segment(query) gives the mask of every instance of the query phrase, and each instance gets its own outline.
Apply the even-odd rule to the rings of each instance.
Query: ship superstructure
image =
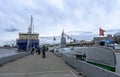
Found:
[[[34,33],[32,27],[33,29],[33,18],[31,14],[31,16],[30,25],[28,29],[28,33],[19,33],[19,39],[17,39],[17,42],[18,50],[28,50],[32,48],[33,47],[38,47],[39,45],[39,34],[38,33]]]

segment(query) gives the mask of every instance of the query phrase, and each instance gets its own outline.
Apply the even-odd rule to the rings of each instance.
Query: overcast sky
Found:
[[[28,27],[30,24],[30,16],[33,15],[34,29],[35,32],[38,32],[40,37],[45,36],[55,36],[60,35],[63,29],[67,34],[72,33],[72,32],[76,34],[76,32],[82,36],[82,34],[85,38],[89,39],[88,37],[98,36],[99,34],[99,27],[100,27],[107,31],[106,32],[105,35],[112,33],[113,34],[120,31],[120,0],[0,0],[0,42],[7,41],[16,40],[14,39],[18,38],[18,33],[21,32],[26,32],[28,31]]]

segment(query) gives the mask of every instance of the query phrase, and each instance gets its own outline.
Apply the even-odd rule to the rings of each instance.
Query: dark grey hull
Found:
[[[120,77],[120,74],[118,74],[109,70],[105,69],[95,65],[88,63],[88,61],[98,63],[104,64],[108,66],[112,66],[115,67],[116,63],[116,58],[114,52],[114,50],[108,48],[102,47],[85,47],[87,48],[83,48],[78,51],[81,52],[83,51],[86,52],[86,59],[82,60],[79,60],[74,57],[75,56],[71,57],[73,56],[67,54],[67,55],[58,51],[59,52],[53,52],[59,57],[63,57],[63,58],[65,61],[67,63],[78,70],[80,72],[86,76],[84,77]]]
[[[102,68],[96,66],[88,63],[84,61],[79,60],[71,58],[65,55],[63,55],[63,57],[65,61],[66,62],[70,65],[75,68],[80,72],[83,74],[84,74],[85,77],[120,77],[120,75],[115,73]]]

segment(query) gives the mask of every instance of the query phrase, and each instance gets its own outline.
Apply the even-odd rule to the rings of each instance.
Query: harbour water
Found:
[[[8,56],[13,55],[18,53],[16,48],[0,48],[0,58]]]

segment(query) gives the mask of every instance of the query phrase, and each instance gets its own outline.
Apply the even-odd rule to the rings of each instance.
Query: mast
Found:
[[[33,18],[31,14],[31,16],[30,25],[28,29],[28,39],[27,46],[27,50],[28,50],[32,47],[31,44],[32,44],[31,39],[32,32],[33,22]]]

